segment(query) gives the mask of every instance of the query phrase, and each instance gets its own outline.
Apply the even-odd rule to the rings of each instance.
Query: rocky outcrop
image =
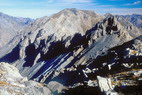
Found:
[[[56,92],[57,93],[61,93],[63,91],[61,90],[68,89],[66,87],[59,83],[55,81],[52,81],[48,83],[47,86],[50,90],[51,88],[51,91],[55,93]]]
[[[98,76],[97,75],[98,84],[102,93],[104,93],[106,95],[120,95],[118,93],[113,91],[113,88],[111,83],[111,79],[109,78],[105,78]]]
[[[0,95],[52,95],[52,94],[51,90],[50,90],[42,84],[35,82],[30,80],[29,82],[26,77],[22,77],[19,72],[17,68],[7,63],[0,63]]]
[[[105,78],[98,76],[97,77],[98,83],[101,91],[103,92],[112,91],[113,89],[112,85],[111,84],[111,80],[109,78]]]

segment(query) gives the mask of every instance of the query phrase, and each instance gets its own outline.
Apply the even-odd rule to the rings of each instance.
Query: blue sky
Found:
[[[95,13],[103,14],[107,13],[118,14],[134,14],[132,13],[142,14],[142,0],[0,0],[0,12],[1,12],[14,16],[20,16],[24,17],[37,18],[39,17],[52,15],[52,14],[57,12],[65,8],[76,8],[80,9],[93,10],[97,12]]]

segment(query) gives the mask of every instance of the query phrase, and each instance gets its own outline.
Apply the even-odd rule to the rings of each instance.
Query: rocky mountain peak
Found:
[[[125,36],[123,34],[127,35],[129,41],[131,38],[128,31],[127,32],[127,28],[126,30],[125,28],[115,16],[111,15],[107,15],[105,19],[101,22],[97,23],[96,26],[95,26],[93,31],[91,32],[95,32],[90,34],[94,34],[94,37],[91,37],[95,39],[94,40],[97,38],[99,38],[106,35],[114,35],[112,36],[117,35],[118,37]]]
[[[111,13],[106,13],[104,16],[106,17],[113,16]]]
[[[87,10],[79,10],[75,8],[68,8],[66,9],[65,9],[57,13],[52,16],[54,18],[58,18],[62,15],[67,16],[78,16],[82,15],[95,16],[95,17],[98,16],[100,16],[93,11]]]
[[[23,30],[24,31],[30,31],[29,35],[32,43],[33,42],[39,38],[45,39],[49,36],[53,35],[55,36],[51,38],[56,38],[53,40],[61,40],[65,38],[70,36],[71,37],[75,35],[73,34],[80,33],[82,35],[84,35],[86,31],[90,29],[92,27],[99,21],[104,18],[101,16],[97,15],[91,11],[86,11],[74,9],[65,9],[58,13],[53,15],[50,17],[45,17],[38,19],[33,23],[31,24],[33,25]],[[44,34],[39,37],[35,36],[38,35],[40,30],[43,30],[44,32]],[[73,14],[75,13],[79,14],[77,15]],[[31,34],[33,36],[30,36]],[[48,36],[46,36],[47,34]],[[88,14],[89,13],[91,14]],[[67,15],[69,16],[66,16]],[[77,26],[79,27],[76,27]]]
[[[77,14],[77,12],[81,11],[75,8],[68,8],[63,10],[62,9],[61,13],[68,14],[68,13]]]
[[[53,15],[52,18],[58,18],[62,15],[66,16],[71,15],[77,15],[77,11],[78,12],[80,11],[74,8],[72,9],[66,8],[68,9],[65,9]]]

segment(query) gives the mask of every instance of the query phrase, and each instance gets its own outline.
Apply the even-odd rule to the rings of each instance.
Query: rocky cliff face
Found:
[[[112,55],[110,50],[118,46],[123,47],[123,44],[141,35],[142,33],[139,29],[123,18],[119,16],[115,16],[108,14],[104,16],[101,16],[91,11],[87,11],[74,9],[66,9],[62,11],[49,17],[40,18],[36,20],[28,26],[23,29],[19,36],[18,36],[5,48],[0,50],[1,54],[0,55],[0,61],[8,62],[12,64],[18,68],[22,76],[27,77],[36,81],[44,83],[49,84],[48,86],[52,88],[57,92],[61,90],[66,86],[70,89],[71,88],[75,88],[81,86],[86,87],[97,87],[97,75],[108,77],[107,75],[112,71],[122,66],[120,64],[123,60],[115,60],[116,56]],[[118,49],[118,54],[119,52],[121,57],[121,53]],[[55,88],[51,86],[55,84]],[[61,88],[59,89],[56,88]]]

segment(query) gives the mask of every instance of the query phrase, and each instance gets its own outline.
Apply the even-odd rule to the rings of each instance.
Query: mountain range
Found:
[[[132,23],[133,25],[139,27],[137,28],[142,28],[142,16],[138,14],[133,14],[131,15],[123,15],[122,17],[126,19]]]
[[[25,26],[33,20],[29,18],[20,18],[22,17],[19,18],[6,15],[7,14],[0,13],[0,48],[3,48],[1,47],[9,43],[11,39],[12,40],[14,37],[14,36],[19,35],[20,32],[23,27],[27,27]]]
[[[142,53],[141,47],[142,36],[141,25],[142,15],[111,15],[113,14],[100,15],[92,11],[87,10],[69,9],[65,9],[51,16],[47,16],[33,20],[28,18],[19,18],[13,17],[0,13],[0,31],[1,35],[0,50],[0,62],[5,62],[6,66],[12,65],[15,70],[14,72],[19,72],[18,77],[22,78],[27,77],[28,79],[24,81],[31,83],[32,91],[34,92],[22,91],[30,86],[23,85],[25,88],[20,87],[22,95],[28,93],[31,95],[37,91],[37,88],[42,89],[49,89],[48,94],[76,95],[74,94],[82,95],[122,95],[128,93],[142,93],[139,89],[141,76],[141,59]],[[108,80],[112,81],[105,85],[107,86],[102,86],[101,83]],[[136,89],[132,92],[129,92],[129,85]],[[33,84],[43,85],[45,86],[34,88]],[[44,91],[36,95],[46,95]],[[9,80],[7,76],[4,80],[0,80],[1,81]],[[8,95],[11,95],[8,91],[3,93],[9,93]],[[1,63],[2,67],[5,64]],[[120,87],[125,86],[125,89]],[[40,84],[36,83],[40,81]],[[118,84],[116,80],[119,82]],[[112,85],[114,86],[112,89]],[[138,92],[134,91],[138,90]]]

